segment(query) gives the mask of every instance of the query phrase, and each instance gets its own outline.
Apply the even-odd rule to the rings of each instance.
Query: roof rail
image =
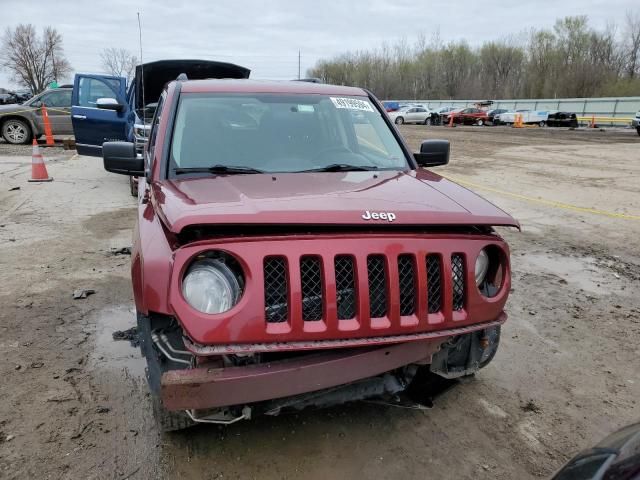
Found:
[[[317,78],[302,78],[298,79],[294,79],[293,81],[307,82],[312,83],[323,83],[321,79]]]

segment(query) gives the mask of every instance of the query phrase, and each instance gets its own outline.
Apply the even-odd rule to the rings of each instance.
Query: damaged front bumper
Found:
[[[410,365],[426,365],[432,363],[432,358],[440,349],[442,345],[451,340],[497,329],[506,319],[504,312],[496,321],[472,326],[398,338],[395,343],[377,344],[347,348],[337,348],[313,351],[306,354],[268,362],[237,366],[208,366],[204,364],[194,368],[169,370],[163,373],[160,380],[160,395],[163,405],[167,410],[176,411],[183,410],[192,411],[244,405],[293,397],[315,391],[320,395],[333,387],[347,385]],[[439,368],[443,369],[443,354],[439,352]],[[473,368],[464,368],[464,374],[472,373]],[[200,351],[200,355],[213,352]],[[466,367],[477,367],[477,363]],[[393,336],[386,341],[392,342]],[[449,365],[452,374],[454,369]]]

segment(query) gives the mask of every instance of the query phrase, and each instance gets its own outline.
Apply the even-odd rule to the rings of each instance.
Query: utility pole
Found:
[[[302,79],[301,78],[301,52],[299,49],[298,54],[298,80]]]

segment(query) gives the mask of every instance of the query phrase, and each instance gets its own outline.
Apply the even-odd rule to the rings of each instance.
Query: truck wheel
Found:
[[[404,122],[404,118],[402,117],[397,117],[395,121],[395,124],[398,125],[402,125]]]
[[[30,142],[32,138],[32,134],[31,129],[26,121],[14,118],[13,119],[6,120],[2,126],[2,135],[5,140],[6,141],[11,144],[26,144]]]
[[[162,405],[160,400],[157,396],[152,395],[153,412],[158,428],[161,432],[169,432],[181,430],[194,426],[196,424],[185,412],[174,412],[166,410]]]
[[[540,126],[538,127],[542,127],[541,128],[546,126],[546,122],[544,121],[540,121],[538,125]]]

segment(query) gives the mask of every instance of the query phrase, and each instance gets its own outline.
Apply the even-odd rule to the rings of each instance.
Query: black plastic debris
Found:
[[[19,186],[15,186],[17,187],[13,187],[8,190],[9,191],[14,191],[19,190],[22,188]]]
[[[113,340],[120,341],[125,341],[123,340],[129,341],[132,347],[139,347],[139,339],[137,329],[137,327],[132,327],[132,328],[122,331],[119,330],[112,333]]]
[[[131,247],[123,247],[119,248],[111,248],[110,250],[110,254],[115,256],[118,255],[131,255]]]

